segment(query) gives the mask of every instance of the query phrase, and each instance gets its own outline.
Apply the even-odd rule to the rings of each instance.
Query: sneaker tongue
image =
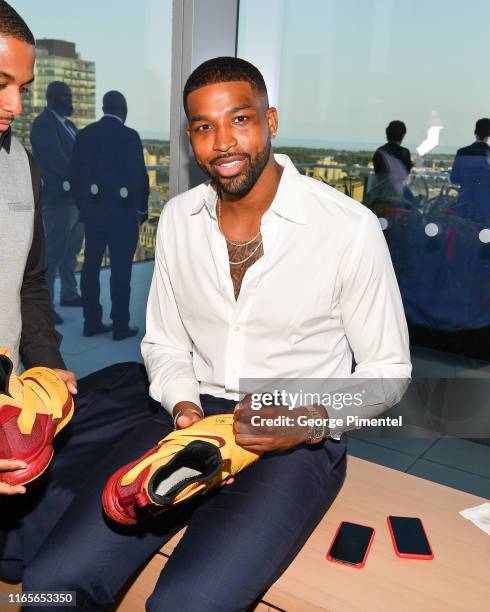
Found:
[[[7,354],[0,354],[0,406],[9,403],[9,398],[13,399],[18,402],[21,402],[23,397],[23,392],[22,385],[17,376],[13,371],[13,365],[11,360]]]

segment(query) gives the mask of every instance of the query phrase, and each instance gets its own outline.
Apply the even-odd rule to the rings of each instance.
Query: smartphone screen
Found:
[[[409,517],[389,516],[388,519],[395,547],[398,553],[403,556],[410,556],[428,558],[432,558],[433,554],[421,521],[419,518]]]
[[[327,554],[327,559],[357,566],[363,565],[374,534],[374,528],[347,522],[342,522],[339,528],[332,544]]]

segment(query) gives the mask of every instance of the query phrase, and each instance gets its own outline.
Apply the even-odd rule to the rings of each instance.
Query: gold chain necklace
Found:
[[[260,229],[256,236],[247,242],[243,243],[236,243],[232,241],[228,240],[222,229],[220,221],[221,213],[220,199],[218,197],[218,213],[217,217],[219,230],[225,239],[226,242],[231,245],[240,247],[247,246],[255,241],[260,235]],[[250,259],[258,250],[262,244],[262,238],[261,238],[254,250],[245,258],[241,260],[235,261],[230,260],[228,254],[229,264],[232,265],[238,265],[244,263]]]

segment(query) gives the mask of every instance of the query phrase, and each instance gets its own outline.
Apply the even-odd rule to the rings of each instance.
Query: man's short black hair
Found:
[[[123,94],[116,90],[110,90],[104,94],[103,99],[103,111],[107,113],[111,113],[118,114],[116,113],[126,110],[127,112],[127,103],[125,98]]]
[[[19,14],[6,2],[4,0],[0,0],[0,35],[12,37],[32,45],[35,45],[35,40],[33,34]]]
[[[475,128],[475,135],[479,138],[483,138],[490,137],[490,118],[482,118],[476,121]]]
[[[232,57],[217,57],[204,62],[195,69],[188,78],[183,91],[183,103],[186,114],[188,114],[187,99],[190,93],[195,90],[204,86],[219,83],[237,81],[245,81],[249,83],[251,87],[267,98],[267,90],[263,76],[257,68],[249,62],[240,58]]]
[[[386,136],[388,141],[393,142],[398,142],[402,140],[405,135],[407,131],[406,127],[404,122],[397,120],[395,120],[390,122],[386,129]]]

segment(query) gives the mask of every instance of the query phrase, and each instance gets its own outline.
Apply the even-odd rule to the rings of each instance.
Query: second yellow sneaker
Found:
[[[25,461],[28,467],[12,471],[0,472],[0,481],[12,485],[26,484],[34,480],[46,470],[53,455],[53,438],[69,423],[74,411],[74,402],[65,384],[54,370],[44,367],[34,367],[17,376],[13,369],[13,364],[8,350],[0,348],[0,459],[16,459]]]
[[[172,432],[144,455],[135,461],[124,466],[114,473],[108,481],[103,492],[103,506],[107,515],[117,522],[128,525],[137,523],[186,500],[195,495],[204,493],[245,468],[257,460],[261,455],[244,450],[235,443],[233,431],[233,414],[205,417],[190,427]]]

